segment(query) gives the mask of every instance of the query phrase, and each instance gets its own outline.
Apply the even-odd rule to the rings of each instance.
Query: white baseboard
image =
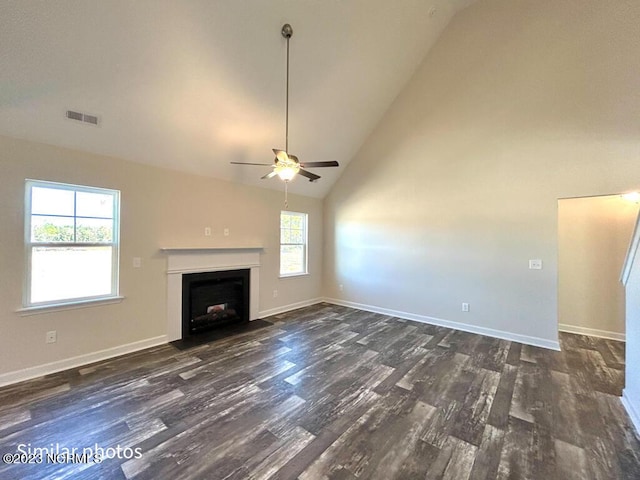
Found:
[[[0,386],[3,386],[31,379],[100,361],[126,354],[168,343],[167,342],[167,336],[163,335],[119,346],[69,358],[49,363],[2,374],[0,374]]]
[[[637,408],[640,408],[640,405],[635,406],[633,402],[628,395],[627,390],[623,389],[621,401],[631,419],[634,426],[637,434],[640,435],[640,410]],[[640,398],[636,400],[640,403]]]
[[[297,309],[313,305],[321,302],[325,299],[319,298],[315,298],[287,305],[265,310],[259,312],[258,318],[262,319],[270,316],[291,311]]]
[[[613,332],[602,330],[564,324],[559,324],[558,327],[561,332],[571,333],[608,339],[626,342],[626,335],[622,333]]]
[[[441,326],[453,329],[492,337],[516,342],[533,346],[545,348],[560,351],[560,347],[559,342],[542,338],[522,335],[504,331],[498,330],[452,321],[416,314],[388,309],[384,308],[331,298],[324,298],[325,302],[334,304],[387,315],[433,325]]]
[[[83,355],[73,357],[49,363],[11,372],[0,374],[0,387],[70,369],[133,352],[168,343],[168,337],[165,335],[160,336]],[[315,298],[259,312],[259,318],[263,318],[301,308],[322,302],[323,298]]]
[[[335,304],[420,322],[517,342],[534,346],[556,350],[560,350],[558,342],[540,338],[528,336],[431,317],[331,298],[315,298],[258,312],[260,319],[323,302]],[[128,344],[57,361],[16,371],[0,374],[0,387],[81,366],[160,345],[167,343],[167,336],[163,335]]]

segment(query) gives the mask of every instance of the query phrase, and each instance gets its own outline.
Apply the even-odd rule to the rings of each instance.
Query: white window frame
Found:
[[[279,235],[280,235],[279,266],[280,278],[288,277],[292,277],[305,275],[309,274],[308,269],[308,213],[296,212],[283,210],[280,214],[280,222]],[[299,217],[303,219],[304,230],[303,237],[303,243],[282,243],[282,214]],[[289,245],[301,245],[303,248],[303,270],[299,272],[289,273],[282,273],[282,247]]]
[[[25,254],[25,279],[23,291],[23,310],[80,305],[87,303],[106,302],[122,298],[119,294],[119,275],[120,213],[120,192],[117,190],[47,181],[28,179],[25,182],[25,230],[24,234]],[[93,243],[89,242],[40,242],[32,241],[31,237],[32,217],[32,189],[36,187],[77,192],[104,194],[114,196],[112,241],[108,242]],[[31,302],[32,268],[32,253],[34,248],[41,247],[103,247],[108,246],[112,247],[111,284],[111,290],[108,294],[93,296],[84,296],[39,302]],[[73,218],[75,227],[78,218],[94,218],[79,216],[74,212]]]

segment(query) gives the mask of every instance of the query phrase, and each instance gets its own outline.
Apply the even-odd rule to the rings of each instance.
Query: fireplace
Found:
[[[229,271],[249,270],[249,281],[245,283],[249,291],[249,299],[243,307],[249,309],[248,318],[252,323],[259,318],[259,298],[260,256],[263,247],[194,247],[192,248],[163,248],[162,252],[166,255],[167,261],[167,342],[181,341],[183,337],[183,277],[188,277],[193,274],[218,274]],[[215,304],[215,300],[207,307],[228,303],[223,300]]]
[[[249,315],[250,269],[241,269],[240,270],[218,271],[186,274],[182,275],[182,339],[186,340],[193,336],[210,332],[214,330],[249,321]]]

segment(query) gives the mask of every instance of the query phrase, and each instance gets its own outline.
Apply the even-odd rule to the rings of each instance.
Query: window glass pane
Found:
[[[74,192],[69,190],[64,190],[52,188],[32,187],[31,208],[33,214],[65,215],[74,216]]]
[[[306,244],[307,214],[292,212],[281,212],[281,216],[280,229],[281,227],[280,240],[281,245],[280,254],[280,275],[302,274],[307,272],[306,263],[306,257],[307,253]]]
[[[281,259],[280,272],[282,274],[304,273],[305,269],[304,260],[304,247],[301,245],[282,245],[280,255],[281,253],[280,261]]]
[[[77,192],[76,203],[76,215],[83,217],[90,217],[113,218],[113,213],[114,199],[113,195],[107,194],[83,192]]]
[[[112,246],[102,247],[33,247],[31,262],[32,273],[31,278],[31,302],[34,303],[106,295],[111,294],[112,276]]]
[[[113,220],[99,219],[78,218],[77,221],[76,242],[99,243],[108,243],[112,242],[113,236]]]
[[[299,230],[291,230],[290,233],[290,243],[294,243],[303,244],[304,242],[304,238],[303,231]]]
[[[31,242],[65,242],[69,243],[74,241],[74,218],[72,217],[37,216],[31,217]]]
[[[295,215],[296,216],[291,216],[290,224],[292,229],[293,228],[298,229],[302,229],[303,227],[303,220],[301,216]]]

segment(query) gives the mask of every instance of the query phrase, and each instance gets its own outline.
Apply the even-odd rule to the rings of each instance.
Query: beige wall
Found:
[[[625,305],[624,288],[620,281],[620,275],[638,213],[638,205],[617,195],[609,196],[559,200],[558,205],[558,319],[561,330],[623,338],[625,331]]]
[[[636,118],[640,107],[640,2],[609,0],[482,0],[457,15],[325,200],[325,294],[336,299],[441,319],[552,342],[557,339],[557,202],[558,198],[608,194],[640,188],[640,124]],[[528,259],[543,259],[544,270],[528,270]],[[461,312],[461,301],[470,303],[470,312]]]
[[[244,186],[142,165],[120,160],[0,136],[0,333],[0,374],[70,358],[159,336],[166,334],[166,257],[158,250],[163,247],[263,245],[265,249],[261,257],[260,288],[260,312],[319,298],[321,282],[322,205],[320,200],[298,196],[289,196],[289,209],[309,213],[309,276],[279,279],[279,214],[283,206],[284,192]],[[118,304],[20,317],[16,310],[21,306],[24,271],[23,227],[25,178],[55,181],[121,190],[121,245],[120,292],[127,298]],[[58,343],[45,345],[45,331],[58,330]],[[142,257],[142,269],[132,269],[132,257]],[[214,228],[212,237],[203,237],[206,226]],[[230,237],[223,237],[223,227],[230,228]],[[273,298],[273,289],[279,289],[278,298]]]

